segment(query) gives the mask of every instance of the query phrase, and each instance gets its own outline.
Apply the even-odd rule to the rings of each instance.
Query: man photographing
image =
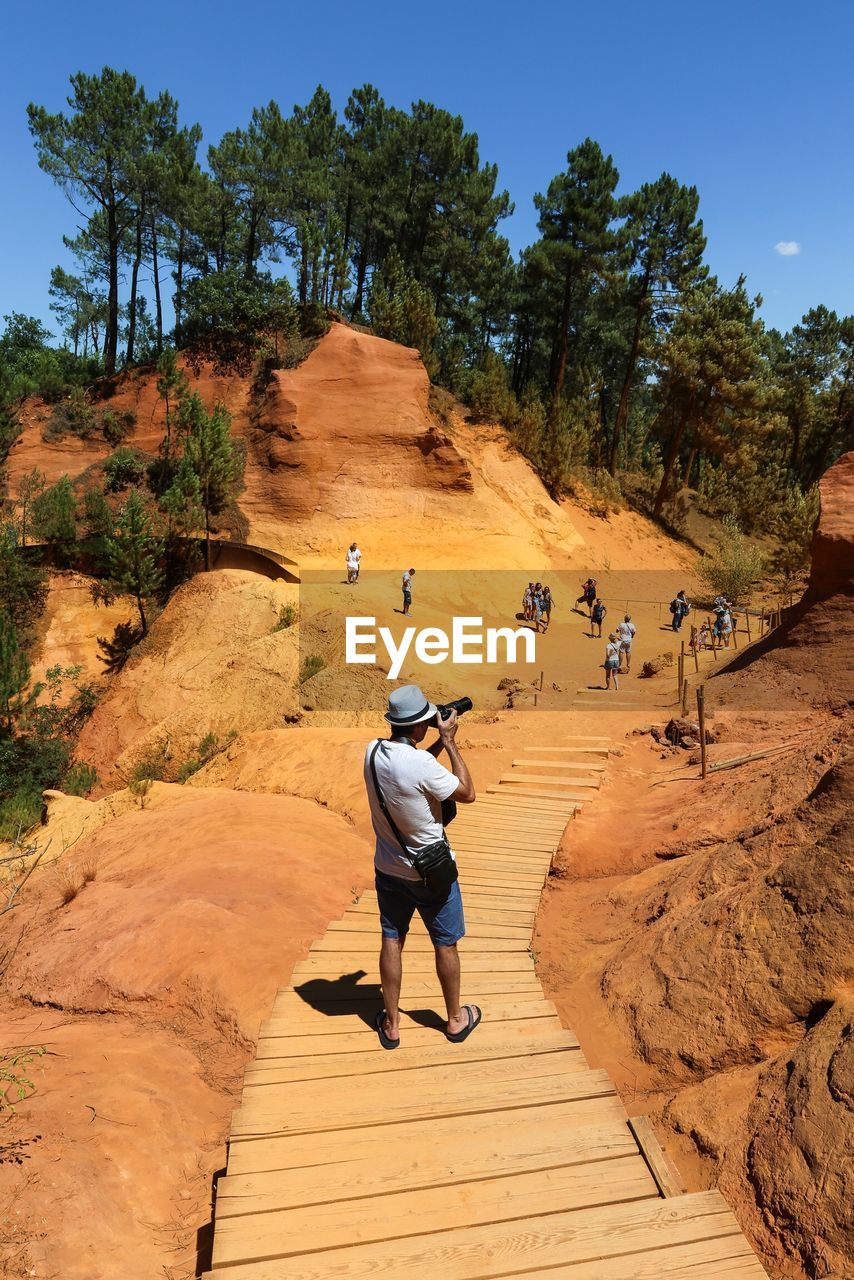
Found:
[[[391,727],[390,738],[370,742],[366,751],[364,773],[376,839],[375,860],[376,887],[382,934],[380,973],[384,1005],[375,1022],[382,1047],[395,1050],[400,1043],[399,1000],[402,977],[402,953],[412,916],[417,909],[433,942],[437,972],[447,1009],[447,1038],[454,1043],[466,1039],[482,1019],[477,1005],[460,1005],[460,965],[457,944],[465,933],[462,901],[452,853],[444,838],[442,803],[451,799],[468,804],[476,800],[473,783],[455,740],[458,722],[457,712],[452,706],[444,719],[416,685],[397,688],[389,698],[385,717]],[[418,749],[432,725],[438,729],[438,739],[425,750]],[[446,750],[450,769],[436,758]]]

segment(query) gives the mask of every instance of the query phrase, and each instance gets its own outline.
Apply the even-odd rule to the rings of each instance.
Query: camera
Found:
[[[444,704],[437,704],[437,721],[447,719],[451,710],[455,710],[459,716],[473,709],[472,699],[468,697],[463,697]]]

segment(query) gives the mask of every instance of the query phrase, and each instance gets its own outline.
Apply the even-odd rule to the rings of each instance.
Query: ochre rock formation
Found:
[[[771,767],[779,782],[752,793],[753,771],[712,776],[697,801],[705,807],[730,795],[748,820],[737,836],[683,842],[678,859],[634,877],[609,895],[613,909],[628,918],[624,944],[605,967],[601,987],[611,1010],[671,1097],[663,1110],[664,1123],[693,1139],[699,1151],[713,1159],[720,1184],[778,1276],[848,1276],[854,1264],[854,920],[854,758],[851,741],[854,688],[854,454],[847,454],[823,477],[809,591],[780,629],[707,683],[707,700],[737,715],[733,732],[777,714],[797,749]],[[770,802],[750,815],[750,794],[766,794]]]

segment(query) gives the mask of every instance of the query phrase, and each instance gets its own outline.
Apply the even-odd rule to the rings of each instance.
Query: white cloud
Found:
[[[798,255],[801,251],[800,243],[796,241],[781,241],[775,244],[774,248],[777,253],[782,256],[793,256]]]

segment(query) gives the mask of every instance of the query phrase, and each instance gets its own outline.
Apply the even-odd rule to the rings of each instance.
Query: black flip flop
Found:
[[[479,1007],[475,1005],[464,1005],[463,1008],[467,1011],[468,1024],[464,1029],[456,1033],[452,1033],[446,1032],[446,1036],[449,1041],[453,1043],[459,1043],[465,1040],[474,1030],[480,1023],[482,1019],[482,1013]]]
[[[382,1008],[376,1016],[375,1023],[381,1045],[386,1050],[393,1050],[398,1048],[400,1043],[399,1039],[393,1040],[386,1035],[383,1025],[386,1015],[386,1011]]]

